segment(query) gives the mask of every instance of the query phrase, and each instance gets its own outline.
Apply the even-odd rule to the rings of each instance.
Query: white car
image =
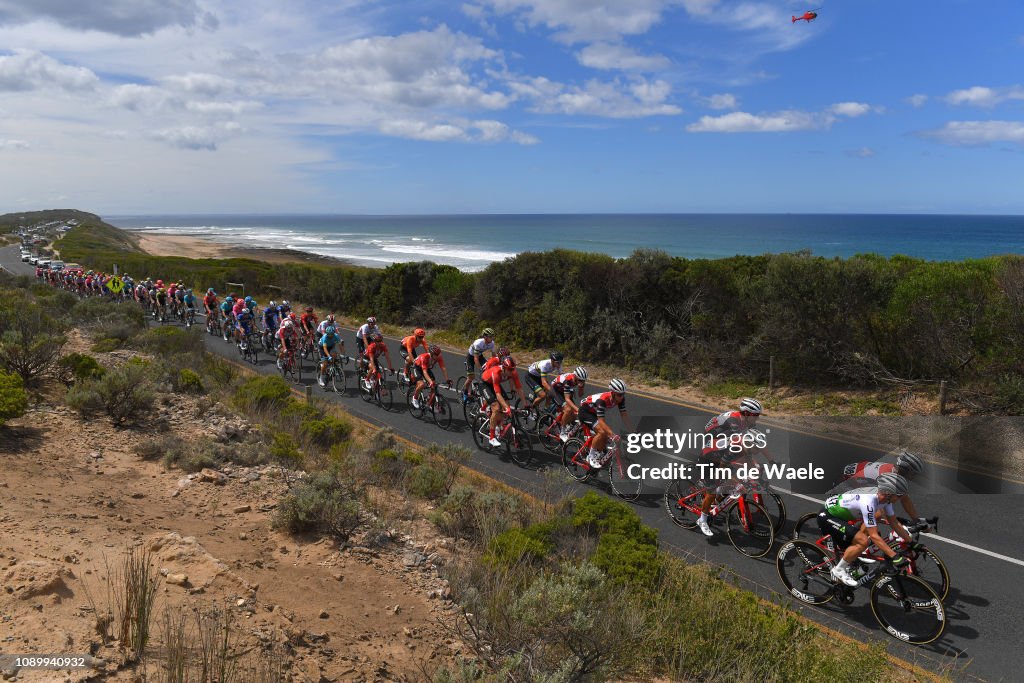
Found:
[[[31,253],[23,252],[21,255],[21,261],[25,262],[29,262],[32,257]]]
[[[62,270],[65,266],[65,262],[58,260],[54,260],[49,263],[49,269],[54,271],[58,271]]]
[[[40,258],[37,256],[33,256],[29,259],[29,263],[32,265],[38,265]]]

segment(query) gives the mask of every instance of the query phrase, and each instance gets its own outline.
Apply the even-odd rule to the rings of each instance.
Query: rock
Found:
[[[243,541],[248,539],[248,535],[244,532],[243,532],[239,534],[239,539]]]
[[[188,584],[188,579],[187,575],[183,574],[167,574],[166,579],[167,584],[184,586]]]
[[[325,610],[321,610],[319,613],[319,618],[321,619],[325,619],[329,618],[329,613]]]
[[[232,511],[237,514],[248,512],[251,510],[251,506],[247,504],[243,505],[237,506]]]
[[[3,574],[0,584],[4,585],[8,593],[12,593],[20,599],[27,599],[35,596],[57,594],[68,590],[63,580],[65,576],[71,576],[70,572],[65,568],[57,564],[41,560],[30,560],[14,565]]]
[[[403,562],[406,567],[414,567],[422,565],[426,560],[426,556],[419,552],[411,551],[403,554]]]
[[[201,482],[208,482],[213,483],[216,485],[225,485],[227,482],[227,477],[223,474],[217,471],[207,468],[203,468],[200,473],[199,478]]]

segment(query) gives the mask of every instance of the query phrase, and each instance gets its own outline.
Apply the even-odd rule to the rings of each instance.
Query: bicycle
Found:
[[[359,389],[361,398],[367,402],[376,402],[379,406],[385,410],[390,411],[393,405],[393,391],[388,387],[385,379],[380,372],[371,372],[367,369],[365,374],[361,377],[359,383]]]
[[[239,353],[243,360],[249,361],[255,365],[258,361],[258,347],[255,341],[253,332],[249,332],[245,336],[241,336],[237,342]]]
[[[418,408],[413,405],[414,393],[412,387],[408,390],[406,396],[410,414],[419,419],[423,418],[428,411],[436,425],[446,430],[450,428],[453,417],[452,409],[447,399],[439,394],[440,386],[435,382],[427,392],[427,397],[423,398],[423,391],[420,392],[419,404]],[[404,371],[398,371],[397,376],[400,377],[404,375]],[[451,382],[449,381],[446,386],[451,389]]]
[[[925,580],[908,573],[909,567],[896,571],[885,561],[874,561],[866,554],[855,560],[852,570],[859,583],[856,587],[850,587],[831,578],[831,571],[835,558],[833,552],[818,544],[803,540],[791,540],[781,547],[776,560],[777,570],[782,581],[792,595],[803,603],[814,605],[824,604],[836,598],[845,605],[853,604],[856,588],[870,584],[869,600],[874,617],[890,636],[914,645],[925,645],[938,639],[944,631],[946,623],[943,601]]]
[[[629,469],[634,462],[632,457],[622,451],[620,436],[613,435],[601,459],[602,465],[601,470],[607,470],[611,489],[613,493],[624,500],[631,502],[637,500],[642,492],[642,479],[630,477]],[[583,430],[584,438],[577,436],[569,439],[562,445],[562,464],[573,479],[582,483],[595,476],[595,469],[589,463],[587,457],[594,438],[593,432],[584,425]]]
[[[346,390],[346,377],[342,366],[348,362],[348,356],[342,357],[332,356],[327,359],[324,374],[324,383],[323,387],[325,391],[330,387],[335,393],[344,393]]]
[[[947,567],[938,555],[928,547],[921,546],[911,551],[909,542],[893,532],[887,539],[889,546],[895,551],[907,557],[909,564],[908,573],[925,581],[943,601],[947,598],[950,587],[950,581]],[[830,535],[822,537],[817,522],[817,511],[802,516],[797,522],[793,532],[793,540],[810,540],[832,552]],[[916,544],[923,529],[930,526],[937,530],[938,516],[924,520],[928,525],[897,517],[912,535]],[[884,556],[873,542],[866,552],[868,559],[879,561],[884,560]]]
[[[212,309],[211,313],[207,314],[206,327],[208,334],[212,336],[218,335],[220,329],[219,314],[218,309]]]
[[[185,307],[184,322],[186,329],[191,329],[195,322],[196,313],[196,309],[193,307]]]
[[[561,437],[561,425],[558,421],[556,415],[544,414],[538,423],[537,434],[539,440],[546,450],[556,455],[561,452],[563,441]],[[579,435],[582,425],[576,418],[569,428],[566,440]]]
[[[776,536],[772,519],[763,504],[747,498],[751,491],[746,483],[742,482],[732,487],[732,491],[724,501],[716,501],[707,514],[709,523],[720,514],[726,514],[726,532],[730,542],[738,552],[752,558],[763,557],[770,552]],[[665,490],[664,499],[667,514],[676,525],[686,529],[693,529],[697,527],[705,494],[718,491],[701,481],[676,480]]]
[[[283,357],[279,356],[277,362],[277,366],[284,378],[290,378],[294,382],[301,382],[301,363],[298,364],[294,349],[287,349],[284,354]]]
[[[233,316],[230,314],[225,314],[224,319],[221,324],[221,336],[225,342],[230,342],[232,337],[233,327]]]
[[[532,461],[532,445],[527,432],[517,423],[523,412],[513,408],[510,412],[503,413],[499,424],[494,433],[495,438],[500,441],[505,450],[505,455],[518,465],[525,467]],[[498,447],[491,445],[490,440],[490,414],[488,410],[478,414],[475,421],[472,425],[474,442],[478,448],[489,453],[494,452]]]
[[[468,395],[468,401],[463,400],[463,406],[464,418],[467,425],[471,427],[475,424],[478,417],[481,413],[486,411],[487,405],[481,394],[478,382],[478,380],[474,379],[470,384]],[[459,388],[460,393],[465,384],[467,377],[463,375],[456,380],[455,386]]]
[[[396,385],[398,390],[408,398],[416,382],[413,381],[409,375],[410,371],[408,366],[396,372]]]

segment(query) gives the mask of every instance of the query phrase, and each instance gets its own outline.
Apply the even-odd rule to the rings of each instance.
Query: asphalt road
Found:
[[[1020,645],[1020,621],[1024,607],[1024,526],[1012,521],[1023,483],[976,475],[962,470],[933,464],[913,488],[915,502],[922,514],[940,516],[939,532],[922,538],[946,562],[953,585],[945,604],[949,621],[944,635],[936,644],[912,648],[884,635],[871,613],[864,591],[859,592],[853,605],[793,606],[809,618],[860,640],[882,642],[892,654],[925,667],[963,672],[956,677],[1016,682],[1024,668],[1024,649]],[[560,461],[536,445],[534,462],[527,468],[477,450],[452,394],[455,421],[448,432],[410,415],[399,393],[391,412],[358,399],[352,364],[346,367],[348,391],[340,396],[313,386],[316,397],[341,403],[350,413],[375,424],[392,426],[396,433],[417,443],[452,442],[474,449],[469,466],[526,491],[541,495],[544,482],[538,470],[549,465],[560,469]],[[793,605],[776,571],[773,552],[759,561],[737,554],[719,524],[716,536],[707,541],[699,532],[683,530],[672,524],[664,511],[661,483],[645,480],[644,495],[634,506],[646,523],[658,529],[662,545],[684,556],[730,567],[746,587],[770,599]],[[798,465],[810,461],[826,470],[828,482],[844,463],[883,458],[883,452],[828,436],[829,423],[823,420],[822,435],[786,430],[764,417],[758,427],[769,433],[769,449],[777,459]],[[635,391],[626,398],[630,415],[644,431],[673,422],[677,428],[702,424],[717,411]],[[796,481],[785,496],[790,523],[783,533],[788,536],[792,521],[804,513],[818,509],[828,486]],[[639,463],[654,467],[687,460],[690,450],[676,454],[661,448],[636,455]],[[0,266],[17,274],[34,274],[34,269],[18,260],[17,247],[0,248]],[[208,350],[234,360],[240,360],[236,348],[217,337],[204,336]],[[453,379],[464,373],[464,354],[444,353],[445,362]],[[566,478],[567,486],[583,493],[588,487],[607,492],[607,479],[602,476],[596,483],[576,484]],[[262,357],[255,369],[269,375],[277,372],[271,359]],[[342,335],[349,353],[354,353],[354,335],[350,329]],[[401,364],[397,340],[389,339],[393,362]],[[593,391],[603,390],[608,378],[592,379]],[[893,421],[892,447],[899,443],[899,429]],[[304,374],[303,383],[313,384],[312,374]],[[963,460],[971,460],[966,447]]]

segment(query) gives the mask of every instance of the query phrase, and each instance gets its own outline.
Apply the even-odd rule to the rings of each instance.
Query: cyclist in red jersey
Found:
[[[363,362],[368,364],[370,374],[375,374],[381,379],[383,379],[383,372],[379,365],[379,358],[382,354],[387,358],[389,370],[394,373],[393,364],[391,360],[389,351],[382,335],[378,333],[371,338],[371,343],[366,348],[363,354]]]
[[[881,462],[863,461],[847,465],[844,469],[842,483],[847,484],[851,488],[874,486],[879,477],[886,474],[897,474],[911,481],[924,471],[924,460],[916,454],[904,450],[898,455],[894,464]],[[919,524],[927,524],[927,519],[920,516],[909,494],[897,495],[902,507],[910,517],[915,518]]]
[[[626,409],[625,401],[626,385],[622,380],[615,378],[609,384],[609,391],[602,393],[590,395],[581,402],[578,415],[581,422],[586,425],[595,433],[588,456],[588,464],[594,468],[599,468],[603,465],[601,461],[607,441],[615,433],[606,421],[606,410],[613,406],[617,407],[624,424],[628,431],[633,431],[633,426]]]
[[[697,463],[713,464],[717,467],[731,465],[733,461],[743,457],[743,450],[730,447],[734,440],[741,438],[743,433],[754,426],[762,412],[762,406],[757,400],[750,398],[743,398],[739,405],[739,410],[723,412],[709,420],[704,429],[708,440]],[[715,489],[711,487],[702,500],[701,513],[697,523],[702,533],[709,537],[714,534],[707,521],[707,516],[715,499]]]
[[[501,420],[501,413],[511,414],[511,408],[506,399],[505,393],[502,387],[502,382],[512,380],[523,406],[528,403],[517,373],[515,360],[510,356],[502,358],[501,363],[484,370],[481,376],[481,392],[490,407],[490,424],[489,441],[492,446],[501,446],[501,442],[495,437],[495,432]]]
[[[400,354],[405,362],[405,375],[411,382],[413,370],[413,361],[417,358],[418,347],[422,347],[423,351],[428,351],[428,345],[425,341],[425,330],[421,328],[416,328],[412,334],[401,339]]]
[[[432,388],[437,384],[433,372],[433,366],[439,366],[443,372],[446,383],[450,384],[451,380],[447,372],[440,346],[433,344],[428,347],[428,353],[419,355],[413,362],[413,370],[417,383],[413,392],[412,403],[414,408],[420,409],[419,397],[425,383]]]
[[[552,400],[560,410],[558,421],[561,428],[559,437],[564,443],[568,438],[569,428],[579,410],[572,399],[578,388],[582,395],[588,375],[585,367],[579,366],[571,373],[564,373],[557,376],[551,383],[551,392]]]
[[[300,318],[300,327],[304,336],[308,339],[312,339],[314,336],[319,323],[312,307],[306,307]]]

